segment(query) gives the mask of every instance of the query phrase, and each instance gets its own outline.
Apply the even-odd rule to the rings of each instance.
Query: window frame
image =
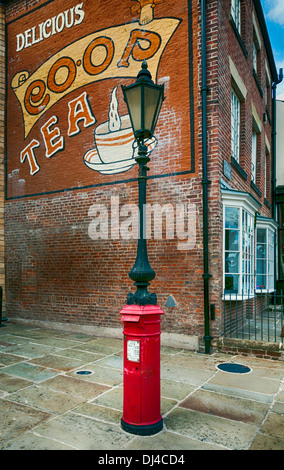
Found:
[[[235,24],[237,30],[240,36],[241,36],[241,0],[231,0],[231,16]]]
[[[256,41],[253,41],[253,69],[256,75],[258,76],[258,54],[259,50],[257,46]]]
[[[254,269],[255,257],[255,234],[254,223],[257,211],[259,211],[261,206],[250,194],[234,190],[222,189],[223,215],[223,261],[222,265],[223,271],[223,290],[222,294],[223,300],[245,300],[256,296],[255,287],[255,273]],[[232,251],[234,250],[226,250],[226,235],[225,237],[226,225],[225,214],[228,207],[240,209],[239,215],[240,214],[239,220],[241,224],[239,238],[239,250],[239,270],[237,274],[239,275],[237,292],[234,290],[230,291],[225,289],[226,285],[225,283],[226,275],[225,267],[226,259],[226,252]],[[247,213],[251,219],[252,224],[251,243],[251,250],[250,269],[248,273],[244,268],[249,259],[244,257],[245,252],[244,248],[243,213]],[[241,289],[243,285],[243,280],[247,275],[251,281],[251,290],[249,289],[245,292]]]
[[[275,245],[277,241],[277,232],[278,224],[272,219],[267,218],[258,216],[256,220],[255,235],[255,285],[255,293],[267,293],[274,292],[275,278],[275,268],[276,264],[275,254],[277,251],[277,246],[275,250]],[[261,243],[257,241],[257,234],[259,229],[263,229],[266,230],[266,239],[265,243]],[[257,276],[266,276],[266,288],[257,288]],[[258,244],[266,245],[266,257],[258,257],[257,252]],[[266,269],[265,273],[258,272],[258,260],[265,260]],[[274,243],[269,244],[269,234],[273,233]],[[273,287],[272,288],[269,282],[269,278],[272,278]],[[269,263],[273,264],[271,270],[269,268]],[[268,250],[270,246],[271,250]]]
[[[240,164],[240,148],[241,134],[240,136],[241,130],[241,101],[233,87],[231,87],[231,155],[235,160],[236,162]],[[234,137],[237,136],[237,138]]]
[[[257,153],[258,139],[258,135],[255,129],[253,129],[252,132],[252,143],[251,162],[251,180],[256,186],[257,167]]]

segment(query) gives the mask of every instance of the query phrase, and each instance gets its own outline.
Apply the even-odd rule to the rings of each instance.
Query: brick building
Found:
[[[148,239],[148,255],[156,276],[149,289],[156,292],[159,304],[165,312],[162,325],[163,337],[170,344],[187,344],[189,348],[210,347],[211,339],[222,336],[224,325],[224,303],[233,293],[237,301],[256,299],[259,290],[273,291],[275,281],[273,247],[275,243],[273,109],[272,93],[278,78],[260,1],[256,0],[178,0],[75,1],[71,0],[12,0],[1,4],[1,16],[6,20],[6,79],[5,262],[6,277],[5,300],[7,317],[22,320],[48,322],[100,333],[120,334],[120,311],[132,286],[128,274],[135,260],[137,241],[135,237],[135,205],[137,201],[137,171],[129,121],[120,86],[132,83],[145,58],[154,81],[165,86],[165,99],[156,130],[156,142],[148,142],[151,155],[147,197],[152,216]],[[262,248],[265,255],[258,257]]]

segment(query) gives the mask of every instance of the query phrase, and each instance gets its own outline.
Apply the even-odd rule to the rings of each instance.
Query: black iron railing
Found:
[[[279,342],[283,343],[284,323],[284,293],[277,294],[274,292],[257,292],[252,295],[238,295],[227,291],[224,293],[223,310],[223,336],[226,337],[251,340],[273,342]]]

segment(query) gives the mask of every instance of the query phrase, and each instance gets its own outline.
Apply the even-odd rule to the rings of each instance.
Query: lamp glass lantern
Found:
[[[152,137],[154,133],[157,122],[163,101],[164,101],[164,85],[158,85],[153,82],[145,59],[142,64],[142,68],[138,74],[136,82],[128,86],[122,86],[122,90],[129,114],[134,135],[138,142]]]

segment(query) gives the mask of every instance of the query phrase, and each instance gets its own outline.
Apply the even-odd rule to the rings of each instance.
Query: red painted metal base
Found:
[[[121,311],[122,319],[124,323],[124,373],[123,404],[123,416],[121,421],[121,425],[124,430],[133,434],[148,435],[157,434],[163,427],[163,422],[160,411],[160,332],[161,315],[165,312],[157,305],[147,305],[143,306],[133,305],[125,305]]]
[[[125,422],[122,417],[121,420],[121,425],[122,429],[129,433],[144,436],[148,436],[156,434],[162,430],[163,428],[163,419],[161,418],[157,423],[150,425],[141,425],[143,424],[137,425],[132,424]]]

